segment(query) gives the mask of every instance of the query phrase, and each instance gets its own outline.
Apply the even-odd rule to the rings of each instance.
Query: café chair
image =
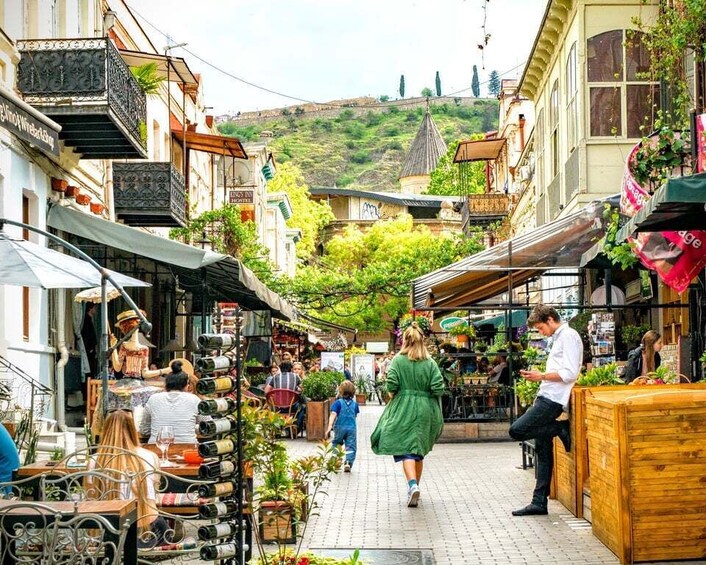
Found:
[[[63,475],[44,475],[40,477],[40,493],[43,501],[63,501],[67,500],[75,502],[109,500],[118,500],[126,498],[132,486],[133,477],[122,471],[105,470],[99,471],[93,470],[68,473]]]
[[[292,439],[296,438],[298,434],[298,428],[296,423],[298,413],[301,408],[299,403],[300,397],[298,392],[287,389],[272,389],[266,395],[267,406],[272,410],[280,413],[286,417],[288,422],[285,426],[285,430],[288,430]]]

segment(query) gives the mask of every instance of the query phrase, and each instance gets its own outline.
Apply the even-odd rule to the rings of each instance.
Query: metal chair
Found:
[[[298,435],[298,427],[296,421],[299,410],[301,409],[299,404],[300,396],[298,392],[288,389],[271,389],[266,395],[266,399],[268,407],[273,410],[287,416],[288,422],[285,426],[285,430],[289,430],[292,440]]]

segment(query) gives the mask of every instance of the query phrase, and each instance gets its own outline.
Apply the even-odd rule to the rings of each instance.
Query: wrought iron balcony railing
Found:
[[[116,216],[128,225],[156,227],[177,227],[184,226],[186,222],[186,202],[184,176],[169,162],[137,162],[123,163],[115,162],[113,166],[113,191]]]
[[[88,158],[146,158],[146,97],[117,50],[107,38],[19,40],[17,46],[21,56],[17,73],[17,86],[26,101],[63,126],[60,138]]]

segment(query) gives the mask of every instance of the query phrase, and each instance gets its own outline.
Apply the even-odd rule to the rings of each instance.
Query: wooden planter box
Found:
[[[554,443],[554,457],[553,482],[556,499],[578,518],[585,517],[583,498],[584,489],[588,487],[590,475],[589,455],[587,434],[586,399],[590,397],[595,393],[608,392],[614,392],[619,395],[633,396],[636,391],[651,390],[661,387],[668,387],[669,390],[684,389],[706,390],[706,384],[695,383],[696,384],[663,385],[624,385],[589,387],[575,386],[571,394],[569,415],[572,444],[572,452],[566,453],[560,441],[556,437]]]
[[[633,396],[611,391],[595,392],[586,401],[588,428],[589,457],[593,463],[591,477],[593,533],[625,563],[703,558],[706,553],[706,516],[703,510],[706,506],[706,491],[703,487],[706,423],[706,389],[691,390],[670,386],[632,388]]]
[[[275,501],[265,501],[260,503],[259,520],[259,525],[260,537],[263,543],[278,543],[292,544],[296,543],[296,522],[294,514],[289,504],[285,502]]]
[[[307,406],[306,423],[306,433],[308,441],[319,441],[325,439],[325,434],[327,427],[331,404],[329,400],[323,401],[313,401],[309,400],[306,405]]]

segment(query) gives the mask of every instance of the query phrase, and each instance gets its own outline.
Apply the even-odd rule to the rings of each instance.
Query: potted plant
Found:
[[[327,371],[319,371],[308,374],[302,383],[302,394],[307,398],[306,409],[307,422],[306,420],[307,440],[311,441],[315,441],[324,439],[327,426],[330,409],[330,398],[336,395],[337,382],[334,377],[338,374]]]
[[[360,405],[365,405],[368,396],[367,381],[363,378],[358,378],[355,383],[356,391],[355,398],[356,402]]]
[[[457,345],[460,347],[467,347],[469,343],[470,339],[475,338],[476,334],[476,330],[475,326],[463,323],[453,327],[448,331],[449,335],[455,337]]]

